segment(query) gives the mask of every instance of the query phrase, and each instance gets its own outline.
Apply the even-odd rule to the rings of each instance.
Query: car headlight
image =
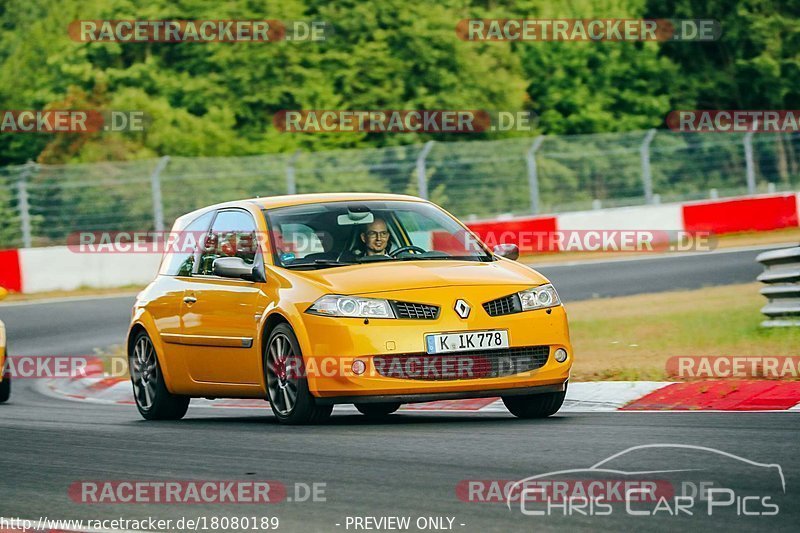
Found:
[[[554,287],[550,284],[545,284],[538,287],[532,288],[518,293],[522,306],[522,311],[547,308],[557,306],[561,303],[558,295]]]
[[[320,298],[309,307],[306,312],[319,315],[340,317],[363,318],[395,318],[394,313],[388,301],[383,299],[367,298],[349,296],[333,295],[327,295]]]

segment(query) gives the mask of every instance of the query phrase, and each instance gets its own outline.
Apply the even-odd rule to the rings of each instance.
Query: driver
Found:
[[[377,256],[379,255],[388,256],[388,248],[390,239],[390,235],[385,220],[380,218],[375,218],[372,223],[368,224],[362,231],[360,237],[366,248],[366,256]]]

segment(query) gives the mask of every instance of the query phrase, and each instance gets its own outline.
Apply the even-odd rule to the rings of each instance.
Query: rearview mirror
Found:
[[[239,257],[222,257],[214,260],[212,268],[214,275],[227,278],[242,279],[249,281],[265,281],[265,277],[263,271],[258,267],[245,263],[243,259]]]
[[[518,246],[514,244],[498,244],[493,249],[493,253],[498,256],[506,258],[512,260],[517,260],[520,254]]]
[[[374,215],[365,207],[355,206],[348,208],[347,214],[342,214],[337,217],[337,224],[341,226],[367,224],[374,222]]]

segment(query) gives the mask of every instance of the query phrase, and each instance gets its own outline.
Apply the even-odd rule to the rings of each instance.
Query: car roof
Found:
[[[325,202],[348,201],[409,201],[427,203],[427,201],[418,197],[408,195],[377,193],[315,193],[313,194],[302,194],[259,197],[225,202],[204,207],[185,214],[178,218],[175,225],[180,227],[206,212],[217,209],[235,207],[243,207],[248,204],[253,205],[261,209],[268,209]]]
[[[426,202],[423,199],[408,195],[391,194],[369,193],[316,193],[313,194],[285,195],[250,199],[244,201],[254,203],[264,209],[324,202],[347,201],[367,201],[371,200],[380,201],[409,201]]]

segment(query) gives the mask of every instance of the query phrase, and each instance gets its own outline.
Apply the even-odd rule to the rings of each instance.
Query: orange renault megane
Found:
[[[351,403],[368,416],[388,415],[405,403],[500,396],[511,413],[522,418],[546,417],[558,411],[563,403],[573,357],[565,311],[554,288],[541,274],[515,261],[519,253],[515,245],[500,245],[490,250],[451,215],[428,201],[409,196],[366,194],[293,195],[231,202],[200,209],[176,220],[157,278],[137,296],[127,342],[134,396],[139,412],[147,419],[181,419],[192,397],[267,399],[279,421],[292,424],[316,422],[330,415],[334,404]]]

